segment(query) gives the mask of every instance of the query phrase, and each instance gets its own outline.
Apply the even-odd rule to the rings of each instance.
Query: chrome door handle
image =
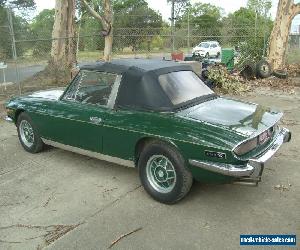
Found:
[[[102,122],[102,119],[98,117],[90,117],[90,121],[93,123],[98,124]]]

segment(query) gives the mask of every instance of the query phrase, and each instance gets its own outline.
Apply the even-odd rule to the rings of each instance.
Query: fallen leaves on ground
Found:
[[[296,64],[289,64],[287,67],[287,71],[290,77],[300,77],[300,63]]]
[[[289,181],[287,185],[281,184],[279,184],[275,186],[274,187],[275,190],[284,191],[289,191],[291,186],[293,186],[289,183]]]

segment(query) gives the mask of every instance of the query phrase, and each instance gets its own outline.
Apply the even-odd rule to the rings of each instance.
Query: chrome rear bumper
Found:
[[[193,160],[189,160],[189,163],[193,166],[224,175],[233,177],[237,177],[236,178],[235,184],[253,185],[257,185],[258,182],[260,182],[264,167],[264,163],[272,157],[276,153],[283,143],[291,141],[291,133],[288,129],[282,128],[277,137],[273,143],[267,151],[255,158],[250,159],[246,165],[234,165],[222,163],[216,163],[203,161]]]

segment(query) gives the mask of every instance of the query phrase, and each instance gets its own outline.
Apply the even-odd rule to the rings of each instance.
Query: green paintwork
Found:
[[[227,69],[229,70],[233,70],[234,68],[234,60],[235,56],[234,53],[234,49],[232,48],[224,48],[223,50],[222,48],[221,55],[221,63],[225,65],[226,65]]]
[[[40,92],[32,95],[13,98],[5,106],[10,110],[8,114],[15,122],[17,111],[24,110],[30,115],[40,134],[44,138],[72,146],[128,160],[136,161],[135,151],[139,141],[148,138],[155,138],[169,143],[177,148],[182,155],[196,180],[206,183],[227,183],[233,181],[233,178],[214,173],[189,165],[187,160],[191,159],[234,164],[238,165],[246,164],[248,159],[265,150],[271,144],[269,143],[260,148],[254,150],[245,156],[240,158],[234,156],[232,149],[252,134],[264,130],[278,121],[282,114],[276,111],[271,110],[252,104],[221,97],[198,105],[176,113],[165,113],[124,110],[112,110],[105,107],[83,104],[72,101],[61,100],[57,97],[63,94],[62,89],[45,92]],[[211,158],[205,155],[205,150],[226,153],[226,159]],[[90,117],[100,117],[103,121],[97,125],[90,121]]]

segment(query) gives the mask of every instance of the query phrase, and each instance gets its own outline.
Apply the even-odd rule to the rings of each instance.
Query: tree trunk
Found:
[[[270,41],[268,58],[274,70],[280,69],[284,69],[286,65],[286,54],[288,46],[288,42],[291,25],[293,19],[300,11],[300,4],[294,4],[292,0],[279,0],[277,11],[276,19],[275,20],[273,29],[270,37]]]
[[[105,0],[104,3],[104,18],[106,21],[106,26],[105,24],[103,28],[109,33],[105,36],[105,45],[103,59],[105,61],[111,61],[112,57],[112,53],[113,35],[113,28],[112,30],[113,22],[113,14],[112,9],[111,0]]]
[[[113,34],[112,29],[110,33],[108,36],[105,36],[105,45],[103,59],[105,61],[111,61],[112,57],[112,50],[113,38]]]
[[[56,0],[55,11],[55,20],[53,28],[52,37],[51,59],[50,59],[48,67],[48,71],[51,71],[55,77],[57,81],[66,81],[70,80],[71,76],[71,71],[76,60],[75,45],[75,0]]]
[[[95,9],[90,6],[86,0],[82,0],[82,2],[90,13],[90,14],[101,22],[103,30],[102,34],[104,35],[105,42],[105,46],[103,56],[103,60],[106,61],[111,61],[112,54],[113,34],[113,13],[111,0],[104,0],[103,3],[104,15],[102,16],[98,13],[95,10]]]

